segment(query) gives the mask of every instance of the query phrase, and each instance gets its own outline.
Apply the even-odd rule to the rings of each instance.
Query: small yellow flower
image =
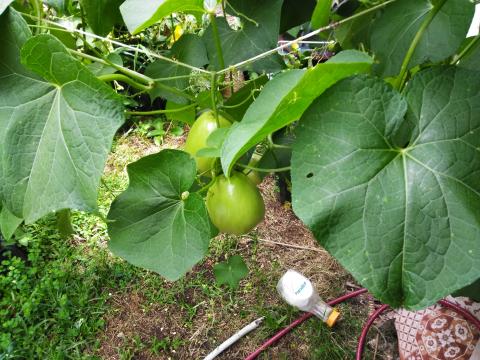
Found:
[[[179,38],[183,35],[184,31],[181,25],[179,24],[180,25],[176,25],[176,26],[170,41],[170,45],[174,45],[172,44],[179,40]]]

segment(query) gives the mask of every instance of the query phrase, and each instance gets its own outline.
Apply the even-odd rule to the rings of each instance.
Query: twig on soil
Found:
[[[312,251],[320,253],[328,253],[324,250],[310,247],[307,247],[298,245],[280,242],[259,238],[253,239],[249,237],[242,237],[242,238],[247,240],[250,242],[257,240],[260,242],[268,243],[271,244],[276,245],[304,250]]]

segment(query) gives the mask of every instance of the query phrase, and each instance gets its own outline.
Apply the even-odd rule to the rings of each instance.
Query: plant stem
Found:
[[[265,168],[261,168],[253,167],[251,166],[238,163],[236,165],[242,168],[243,168],[259,172],[265,172],[269,173],[274,172],[284,172],[289,171],[291,170],[291,166],[279,168],[271,169]]]
[[[71,220],[71,213],[70,209],[66,209],[59,211],[56,213],[57,223],[57,227],[59,232],[62,237],[62,238],[66,239],[70,237],[74,234],[74,231],[73,226]]]
[[[197,193],[202,193],[208,190],[214,183],[216,179],[217,178],[212,178],[212,179],[209,183],[204,186],[199,190],[198,189]]]
[[[159,82],[156,82],[154,86],[155,87],[162,89],[175,94],[179,96],[183,97],[191,101],[195,101],[196,100],[194,96],[186,93],[174,87],[169,86]]]
[[[464,56],[468,54],[473,47],[480,41],[480,34],[476,36],[468,43],[468,44],[459,54],[455,56],[451,63],[451,65],[454,65],[458,63]]]
[[[151,90],[154,86],[147,86],[139,83],[127,76],[122,74],[118,74],[114,73],[115,74],[111,74],[101,75],[97,77],[100,80],[105,82],[116,81],[121,81],[126,83],[130,85],[135,88],[145,91]]]
[[[139,111],[125,111],[125,114],[130,115],[146,116],[151,115],[157,115],[161,114],[170,113],[180,112],[196,106],[198,104],[194,103],[187,106],[175,109],[164,109],[148,111],[141,112]]]
[[[211,98],[212,110],[213,110],[216,122],[217,128],[220,128],[220,124],[218,116],[217,99],[216,93],[217,87],[217,75],[214,71],[211,76]]]
[[[133,79],[145,84],[148,91],[156,87],[163,89],[190,100],[195,102],[195,97],[189,94],[187,94],[173,87],[157,82],[150,78],[140,73],[97,57],[92,56],[75,50],[69,49],[70,53],[81,57],[107,65],[114,67],[114,68]],[[125,79],[121,81],[126,81]]]
[[[35,32],[35,34],[40,34],[42,27],[42,14],[43,16],[42,6],[43,6],[41,1],[39,0],[31,0],[30,2],[37,16],[36,17],[37,25],[37,29]]]
[[[87,44],[86,30],[86,26],[85,15],[82,4],[83,3],[79,2],[81,17],[81,22],[82,26],[83,34],[82,33],[84,43]]]
[[[101,63],[105,65],[112,66],[117,70],[130,77],[148,86],[151,86],[156,82],[152,79],[142,74],[132,70],[105,60],[100,58],[77,51],[78,50],[68,49],[69,52],[74,55],[93,61]]]
[[[394,86],[397,90],[401,91],[405,84],[407,78],[408,72],[408,66],[418,45],[426,30],[440,10],[446,2],[446,0],[440,0],[433,8],[429,13],[421,25],[410,45],[410,46],[404,59],[401,66],[400,72],[395,82]]]
[[[70,28],[63,24],[45,19],[42,22],[50,24],[57,27],[61,27],[68,30],[69,32],[74,33],[84,34],[90,37],[116,45],[120,47],[134,51],[137,51],[152,57],[163,60],[167,62],[175,64],[182,67],[186,68],[206,74],[210,74],[211,72],[202,68],[196,67],[159,54],[144,48],[142,49],[105,37],[100,36],[95,34],[77,29]],[[38,17],[27,13],[19,12],[22,16],[27,17],[33,19],[38,19]]]
[[[277,47],[251,58],[233,65],[229,66],[229,67],[218,72],[219,74],[223,74],[233,69],[237,69],[270,55],[276,53],[284,48],[288,47],[297,42],[303,40],[310,38],[322,32],[333,29],[343,24],[351,21],[355,19],[384,7],[398,0],[389,0],[385,2],[355,14],[350,17],[337,22],[332,23],[327,26],[318,29],[288,42],[283,43]]]
[[[287,145],[284,145],[272,143],[270,144],[271,148],[284,149],[292,149],[292,147]]]
[[[215,44],[218,58],[220,67],[222,70],[225,69],[225,64],[222,47],[221,45],[221,41],[217,25],[215,13],[211,12],[213,13],[209,13],[209,15],[212,27]]]
[[[222,105],[219,107],[227,109],[232,109],[237,108],[245,104],[246,103],[254,96],[255,92],[260,91],[257,89],[255,89],[251,91],[250,95],[243,100],[239,103],[235,105]]]

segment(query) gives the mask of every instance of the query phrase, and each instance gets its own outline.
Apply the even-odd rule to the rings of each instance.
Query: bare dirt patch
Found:
[[[221,355],[219,360],[242,359],[274,333],[300,315],[282,302],[275,289],[276,283],[283,272],[290,268],[297,270],[310,278],[325,299],[331,299],[347,291],[346,282],[353,282],[351,277],[316,241],[310,232],[293,213],[289,204],[280,204],[275,178],[270,176],[259,186],[265,201],[267,210],[264,221],[250,234],[239,237],[221,235],[211,242],[211,255],[202,263],[198,265],[179,283],[167,283],[157,279],[158,275],[151,273],[142,277],[127,291],[114,295],[111,300],[112,310],[108,316],[98,355],[103,359],[200,359],[241,328],[257,318],[265,316],[264,324]],[[313,343],[309,338],[324,327],[318,320],[310,320],[266,352],[264,359],[323,359],[322,355],[312,357],[312,347],[326,345]],[[214,284],[213,265],[225,259],[226,255],[239,254],[245,259],[250,271],[249,277],[243,280],[235,293]],[[355,347],[358,330],[369,310],[367,298],[362,297],[347,304],[350,318],[338,327],[338,331],[344,334],[344,343],[337,346]],[[128,140],[116,145],[119,153],[123,145],[130,155],[110,160],[111,172],[123,168],[127,162],[147,153],[158,152],[159,148],[141,139]],[[153,279],[163,290],[153,297],[149,279]],[[352,319],[356,321],[355,325],[348,323]],[[137,148],[132,154],[131,146]],[[337,341],[333,333],[332,341]],[[339,359],[346,357],[339,355]]]

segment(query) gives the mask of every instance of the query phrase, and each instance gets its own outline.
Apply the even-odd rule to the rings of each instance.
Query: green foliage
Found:
[[[233,65],[276,47],[278,38],[282,0],[265,0],[261,1],[251,0],[233,0],[228,2],[227,11],[239,16],[242,22],[241,28],[237,30],[232,29],[224,18],[217,19],[220,40],[223,53],[223,57],[226,67]],[[284,66],[282,59],[277,54],[255,62],[249,65],[248,69],[257,72],[275,72],[281,70]],[[216,48],[214,34],[211,24],[206,30],[203,38],[207,48],[211,66],[217,70],[221,70],[219,58]]]
[[[164,79],[156,81],[156,85],[150,92],[151,98],[154,99],[160,97],[179,104],[187,104],[188,100],[183,96],[173,92],[161,85],[166,85],[181,91],[185,91],[189,86],[189,80],[188,76],[192,70],[183,66],[164,60],[158,60],[148,65],[145,74],[154,79]],[[208,60],[205,46],[201,38],[196,35],[188,34],[183,36],[175,43],[167,54],[179,61],[197,67],[201,67],[208,64]],[[180,77],[172,80],[165,80],[171,77]]]
[[[478,85],[478,38],[465,40],[475,6],[469,0],[365,0],[346,3],[331,14],[329,1],[294,2],[289,0],[247,0],[211,1],[208,17],[202,0],[126,0],[119,9],[131,35],[126,32],[118,15],[119,0],[78,1],[14,2],[23,13],[4,9],[12,2],[0,0],[0,175],[0,200],[3,208],[1,229],[9,236],[22,217],[28,224],[60,210],[76,209],[97,212],[97,190],[113,136],[123,122],[125,106],[129,117],[142,116],[156,142],[167,132],[182,134],[178,121],[192,125],[196,114],[210,109],[209,135],[225,117],[234,122],[229,131],[217,131],[207,140],[191,131],[187,143],[203,143],[192,152],[209,157],[208,174],[225,179],[254,158],[257,167],[272,167],[288,182],[292,141],[295,150],[292,164],[294,208],[320,242],[378,297],[394,306],[423,307],[480,278],[478,246],[479,215],[471,199],[478,197]],[[206,184],[188,154],[170,149],[135,162],[129,167],[130,186],[115,202],[109,214],[110,248],[128,261],[155,271],[176,280],[205,255],[210,238],[215,235],[202,198],[216,181]],[[338,22],[306,40],[277,51],[279,34],[297,25],[285,37],[327,24],[330,18]],[[90,29],[106,37],[90,36],[70,30],[61,32],[62,14],[69,16],[67,28]],[[370,72],[371,66],[380,78],[356,75]],[[151,129],[151,116],[163,116]],[[289,134],[298,126],[298,139]],[[332,40],[327,46],[318,43],[322,39]],[[241,84],[244,88],[229,96]],[[228,16],[218,16],[222,8]],[[179,40],[179,29],[185,32]]]
[[[108,35],[112,29],[114,25],[122,23],[122,18],[120,14],[119,7],[122,4],[123,0],[80,0],[80,5],[85,13],[86,21],[95,34],[102,36]]]
[[[6,241],[10,240],[20,224],[23,222],[23,219],[17,217],[10,212],[7,207],[0,207],[0,233]]]
[[[115,200],[108,215],[110,240],[109,245],[112,252],[128,260],[132,264],[156,271],[170,280],[177,280],[195,264],[205,256],[210,238],[214,236],[214,229],[210,223],[204,203],[200,195],[194,193],[188,194],[197,174],[194,160],[186,153],[174,150],[164,150],[157,154],[146,157],[128,166],[130,183],[129,188]]]
[[[150,26],[165,17],[175,12],[190,11],[203,12],[203,0],[152,0],[148,1],[140,0],[127,0],[120,6],[120,10],[126,25],[128,29],[132,34],[136,34]]]
[[[479,71],[480,57],[480,34],[475,37],[471,37],[467,39],[467,45],[471,45],[470,49],[464,49],[467,51],[466,55],[459,64],[460,67],[468,69],[475,71]]]
[[[312,16],[311,23],[312,27],[316,29],[320,28],[328,24],[330,16],[331,2],[330,0],[317,0],[317,3]]]
[[[217,284],[221,285],[224,284],[228,285],[232,289],[238,288],[239,282],[248,275],[248,269],[244,261],[241,256],[236,255],[231,257],[226,261],[219,263],[214,266],[214,272]]]
[[[86,348],[94,349],[98,344],[97,333],[103,329],[105,324],[102,318],[106,311],[109,294],[107,289],[120,288],[121,284],[134,276],[134,272],[117,262],[112,264],[106,253],[97,248],[92,251],[83,246],[74,247],[58,237],[52,223],[44,222],[30,228],[30,240],[26,249],[28,256],[28,263],[17,257],[8,257],[2,260],[0,266],[0,316],[2,320],[0,327],[0,357],[7,359],[11,358],[34,359],[82,359],[93,358],[83,353]]]
[[[245,152],[269,134],[297,120],[313,101],[317,97],[337,81],[341,79],[357,73],[368,72],[372,63],[372,59],[363,53],[350,51],[338,55],[326,63],[318,65],[305,71],[301,70],[293,70],[280,74],[266,85],[257,99],[248,110],[239,125],[232,129],[223,145],[222,154],[222,166],[225,173],[230,174],[234,164]]]
[[[11,9],[2,18],[1,25],[6,36],[0,39],[0,45],[7,54],[0,61],[0,93],[6,94],[0,98],[0,110],[6,120],[0,134],[2,145],[3,190],[2,195],[8,208],[18,217],[24,218],[29,224],[53,211],[70,208],[92,211],[96,210],[97,189],[113,136],[124,120],[120,99],[103,83],[97,79],[79,62],[69,55],[65,47],[52,35],[40,35],[29,39],[29,31],[23,19]],[[21,58],[25,68],[18,64],[19,49],[22,45]],[[29,72],[26,68],[43,77],[43,80]]]
[[[409,63],[409,68],[428,62],[438,62],[455,53],[464,39],[472,20],[474,12],[474,4],[468,0],[444,0],[440,1],[422,0],[402,0],[391,5],[385,11],[375,22],[371,31],[371,42],[372,50],[379,61],[375,71],[384,76],[393,76],[399,73],[402,61],[414,38],[422,26],[437,6],[441,7],[431,23],[425,31],[418,44]]]
[[[317,2],[316,0],[303,0],[300,7],[297,0],[284,0],[283,2],[281,16],[280,33],[284,33],[293,28],[308,22],[311,18],[314,10],[316,6]]]
[[[226,100],[224,106],[221,107],[225,112],[231,116],[237,121],[241,120],[248,109],[253,102],[256,96],[255,95],[259,93],[261,88],[267,83],[268,79],[267,75],[263,75],[250,81]]]
[[[381,301],[397,306],[419,309],[478,279],[480,253],[478,249],[478,210],[473,204],[480,195],[480,182],[474,174],[480,171],[480,159],[478,155],[480,118],[474,114],[480,110],[480,74],[449,68],[433,68],[418,73],[408,86],[404,98],[381,80],[364,77],[357,77],[340,82],[319,98],[304,116],[298,130],[292,161],[293,207],[297,215],[310,226],[317,238],[349,271]],[[461,85],[471,79],[473,84],[466,88]]]

